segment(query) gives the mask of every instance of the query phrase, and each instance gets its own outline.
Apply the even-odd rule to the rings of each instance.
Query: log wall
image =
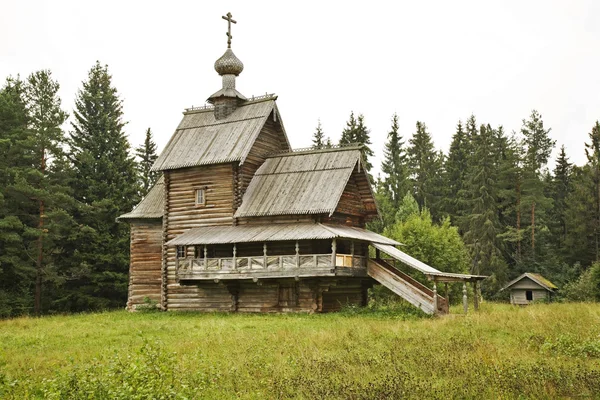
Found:
[[[164,234],[166,241],[170,240],[190,229],[206,226],[223,225],[232,225],[233,221],[234,191],[234,169],[232,164],[220,164],[165,171],[165,213]],[[176,248],[172,246],[164,247],[166,284],[164,290],[164,309],[169,310],[226,311],[231,308],[231,295],[226,288],[203,283],[199,285],[188,286],[180,285],[176,275]],[[202,206],[195,204],[195,189],[205,189],[206,203]]]
[[[133,310],[139,305],[143,304],[146,297],[158,304],[161,299],[161,266],[162,244],[162,223],[161,219],[131,220],[130,227],[130,261],[128,295],[127,309]]]
[[[267,155],[274,153],[290,150],[281,126],[279,122],[274,119],[274,111],[267,120],[251,149],[246,159],[240,168],[237,192],[238,196],[236,205],[241,204],[241,200],[247,188],[257,169],[262,165]]]

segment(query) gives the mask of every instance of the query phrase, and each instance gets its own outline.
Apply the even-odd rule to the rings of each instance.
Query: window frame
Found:
[[[176,246],[176,258],[179,259],[185,259],[187,256],[187,251],[186,246]]]
[[[199,207],[206,206],[206,188],[204,187],[200,187],[202,188],[195,188],[194,194],[195,198],[194,197],[195,205]],[[200,202],[198,201],[198,197],[199,193],[202,193],[202,202]]]

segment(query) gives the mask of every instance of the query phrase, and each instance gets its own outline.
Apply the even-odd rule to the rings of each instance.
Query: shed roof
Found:
[[[558,289],[558,287],[538,273],[524,273],[504,286],[501,290],[504,290],[509,288],[518,282],[525,278],[529,278],[530,279],[545,289],[551,291]]]
[[[141,202],[137,204],[131,212],[122,215],[117,218],[118,220],[127,219],[139,219],[158,218],[162,218],[164,211],[164,177],[161,176],[156,183],[142,200]]]
[[[236,218],[245,217],[302,214],[318,214],[327,213],[331,215],[335,210],[355,167],[361,163],[361,153],[358,146],[345,148],[326,149],[286,153],[273,156],[267,159],[256,172],[245,193],[242,202],[235,215]]]
[[[300,223],[296,224],[245,225],[233,226],[216,226],[197,228],[192,229],[171,240],[166,244],[171,246],[180,245],[225,244],[231,243],[260,242],[295,240],[309,240],[343,238],[393,245],[401,244],[393,240],[364,229],[340,225],[333,225],[317,223]]]
[[[225,118],[217,120],[214,115],[213,108],[190,109],[185,112],[182,120],[168,143],[154,164],[152,170],[156,171],[228,162],[244,162],[267,119],[273,113],[276,120],[281,121],[275,102],[277,96],[269,95],[255,100],[249,100],[241,104],[232,114]]]

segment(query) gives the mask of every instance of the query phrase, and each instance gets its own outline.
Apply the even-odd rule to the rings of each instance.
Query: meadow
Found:
[[[0,321],[0,398],[107,399],[185,398],[190,399],[339,398],[350,399],[427,398],[546,398],[569,397],[600,398],[600,304],[538,304],[523,308],[485,302],[479,312],[461,316],[456,308],[453,315],[433,319],[404,309],[376,311],[349,309],[337,314],[317,315],[265,315],[170,313],[129,313],[122,311],[36,318],[27,317]]]

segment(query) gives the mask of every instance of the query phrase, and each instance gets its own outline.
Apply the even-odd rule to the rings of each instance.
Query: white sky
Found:
[[[363,1],[271,1],[58,1],[0,0],[0,78],[18,74],[24,77],[36,70],[49,68],[61,85],[63,108],[72,113],[75,95],[96,59],[108,65],[115,85],[124,100],[126,130],[134,147],[142,142],[145,129],[150,126],[161,150],[180,121],[183,108],[203,104],[206,98],[221,87],[221,80],[212,67],[225,50],[227,23],[220,17],[230,11],[238,22],[233,28],[233,50],[246,66],[236,83],[239,91],[247,96],[276,92],[284,124],[293,147],[308,147],[319,117],[326,134],[337,142],[351,110],[364,114],[377,158],[371,162],[378,168],[392,113],[399,113],[401,134],[408,140],[417,120],[426,122],[437,146],[447,152],[456,123],[474,113],[479,123],[503,124],[507,131],[517,130],[533,108],[540,111],[558,147],[564,143],[572,162],[584,163],[584,141],[600,113],[600,1],[409,1],[405,2]]]

